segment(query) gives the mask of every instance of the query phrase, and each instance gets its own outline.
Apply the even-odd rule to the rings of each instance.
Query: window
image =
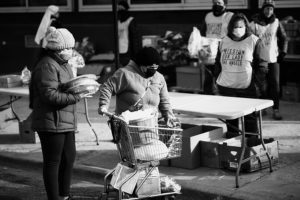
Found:
[[[82,0],[82,4],[85,5],[110,5],[112,4],[112,0]]]
[[[132,11],[150,11],[157,10],[155,11],[164,10],[200,10],[211,9],[212,5],[211,0],[128,0],[128,2]],[[79,11],[112,11],[112,6],[111,4],[112,0],[79,0]],[[244,9],[248,8],[248,0],[230,0],[228,7],[230,9]]]
[[[1,0],[0,3],[0,12],[44,12],[47,6],[52,5],[56,5],[60,7],[60,11],[72,11],[72,0]]]
[[[0,7],[13,7],[26,6],[26,0],[3,0],[5,1],[0,1]]]
[[[132,5],[137,4],[162,4],[177,3],[181,3],[181,0],[131,0],[131,3]]]

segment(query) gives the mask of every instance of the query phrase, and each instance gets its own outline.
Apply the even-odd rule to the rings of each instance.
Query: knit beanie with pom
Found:
[[[55,27],[49,27],[47,32],[46,34],[46,38],[45,38],[47,43],[45,48],[47,49],[54,50],[61,50],[70,48],[74,48],[75,44],[75,40],[72,34],[67,29],[63,28],[56,29]]]

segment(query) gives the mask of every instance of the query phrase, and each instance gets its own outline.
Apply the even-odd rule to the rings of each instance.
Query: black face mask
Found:
[[[145,77],[147,78],[151,77],[155,74],[157,70],[155,69],[147,69],[145,73]]]
[[[215,16],[218,16],[222,15],[225,11],[224,6],[218,5],[213,5],[212,9],[213,13]]]
[[[125,10],[122,10],[118,11],[118,19],[122,22],[128,19],[129,15],[129,12]]]

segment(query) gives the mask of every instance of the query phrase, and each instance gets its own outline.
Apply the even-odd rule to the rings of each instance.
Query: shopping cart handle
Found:
[[[124,119],[112,113],[104,111],[103,114],[109,117],[109,118],[113,118],[118,120],[126,122]]]

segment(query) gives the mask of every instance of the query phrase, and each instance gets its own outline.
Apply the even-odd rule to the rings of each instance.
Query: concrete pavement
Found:
[[[281,121],[272,121],[270,108],[269,115],[264,117],[263,125],[264,137],[272,137],[279,141],[279,164],[274,167],[274,172],[270,174],[268,169],[250,173],[242,173],[240,176],[240,188],[235,188],[235,175],[232,171],[202,167],[192,170],[170,167],[159,166],[160,173],[165,174],[175,179],[182,187],[182,192],[191,199],[243,199],[256,200],[260,199],[264,200],[289,199],[293,200],[300,199],[300,136],[300,103],[286,102],[281,102],[281,109],[284,119]],[[92,130],[85,120],[84,115],[79,113],[79,131],[76,135],[77,156],[75,166],[75,173],[82,173],[102,178],[110,169],[114,168],[119,161],[119,156],[116,146],[111,142],[111,138],[110,130],[106,122],[108,118],[97,115],[97,95],[93,98],[89,99],[89,112],[91,121],[96,132],[100,140],[100,144],[97,147]],[[18,124],[15,122],[0,131],[0,159],[21,164],[41,166],[42,162],[41,148],[39,142],[35,144],[25,144],[20,142],[18,131]],[[217,120],[209,118],[194,118],[191,116],[179,115],[180,121],[198,125],[203,124],[210,125],[225,126]],[[30,112],[27,99],[21,99],[15,103],[16,111],[22,119],[26,118]],[[0,95],[0,105],[7,100],[6,97]],[[83,107],[83,103],[79,103],[79,112],[83,113]],[[115,106],[113,100],[110,110]]]

